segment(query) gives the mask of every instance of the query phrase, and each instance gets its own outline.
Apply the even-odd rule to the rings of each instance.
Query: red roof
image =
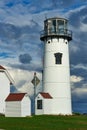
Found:
[[[48,99],[52,98],[50,94],[49,93],[41,92],[39,93],[41,94],[43,98],[50,98]]]
[[[3,70],[7,70],[2,66],[0,64],[0,69]]]
[[[5,101],[21,101],[25,95],[27,93],[10,93],[6,99]]]

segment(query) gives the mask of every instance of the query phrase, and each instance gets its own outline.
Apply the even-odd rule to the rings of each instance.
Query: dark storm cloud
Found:
[[[32,62],[32,56],[31,58],[30,54],[26,53],[27,54],[21,54],[19,57],[19,61],[24,64],[30,64],[31,60]]]

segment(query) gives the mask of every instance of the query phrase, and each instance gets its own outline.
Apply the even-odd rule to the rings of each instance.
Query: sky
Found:
[[[43,44],[40,40],[40,33],[43,29],[43,23],[46,18],[56,17],[60,17],[67,18],[69,21],[69,30],[72,30],[73,34],[73,40],[69,42],[70,58],[70,70],[71,78],[70,76],[71,81],[72,103],[73,112],[76,112],[87,113],[87,0],[0,0],[0,65],[4,66],[8,71],[12,77],[15,83],[14,84],[18,91],[24,92],[28,92],[32,97],[33,91],[33,84],[30,82],[32,81],[34,72],[36,72],[39,79],[42,81],[42,71],[43,67],[42,63],[43,59]],[[37,92],[41,91],[42,89],[42,82],[40,82],[40,83],[37,87]]]

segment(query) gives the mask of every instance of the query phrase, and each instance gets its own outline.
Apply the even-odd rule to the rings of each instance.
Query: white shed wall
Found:
[[[8,78],[7,77],[4,72],[0,72],[0,113],[1,113],[5,114],[5,100],[6,98],[10,92],[10,82]]]
[[[44,110],[42,109],[37,109],[36,107],[35,111],[36,109],[35,114],[36,115],[43,115],[44,114]]]
[[[52,99],[47,98],[43,98],[40,94],[36,97],[35,102],[35,114],[38,115],[47,114],[51,114],[52,112],[52,108],[53,102],[52,104]],[[37,100],[42,100],[42,109],[37,109]]]
[[[27,96],[25,96],[21,102],[21,116],[23,117],[32,115],[31,114],[31,101],[29,97]]]
[[[21,117],[30,116],[31,114],[31,101],[29,97],[25,97],[21,100],[23,101],[6,101],[5,115],[7,117]]]
[[[21,117],[21,102],[19,101],[9,101],[11,102],[6,102],[5,116],[8,117]]]
[[[44,112],[44,106],[43,102],[43,98],[40,94],[36,97],[35,102],[35,114],[38,115],[42,115]],[[42,109],[37,109],[37,100],[42,100],[42,105],[43,103]]]

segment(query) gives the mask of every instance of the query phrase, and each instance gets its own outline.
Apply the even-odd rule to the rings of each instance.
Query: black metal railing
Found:
[[[41,31],[40,36],[42,38],[46,36],[46,37],[49,36],[53,36],[51,35],[58,36],[64,36],[72,38],[72,31],[65,29],[54,29],[56,30],[50,29],[45,30]]]

